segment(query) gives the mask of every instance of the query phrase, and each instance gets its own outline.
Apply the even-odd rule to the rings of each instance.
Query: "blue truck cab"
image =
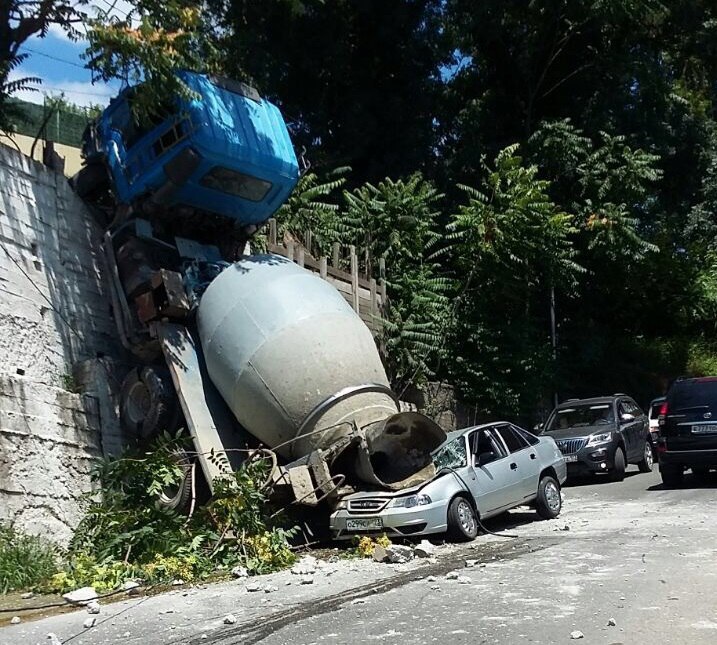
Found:
[[[86,132],[83,146],[85,178],[78,176],[74,184],[81,196],[90,197],[95,188],[98,166],[102,166],[116,205],[126,210],[160,210],[168,217],[192,214],[209,214],[231,220],[236,231],[242,229],[249,235],[272,215],[289,196],[299,178],[299,167],[286,125],[278,108],[245,84],[228,79],[183,71],[177,73],[195,96],[188,99],[178,97],[173,105],[157,110],[157,116],[138,124],[133,117],[131,107],[133,88],[128,88],[116,97]]]

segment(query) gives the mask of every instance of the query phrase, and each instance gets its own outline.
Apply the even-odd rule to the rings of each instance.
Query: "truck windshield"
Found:
[[[546,432],[557,431],[562,429],[580,427],[608,424],[614,422],[614,418],[611,404],[605,403],[606,404],[584,405],[561,409],[556,410],[546,428]]]
[[[464,436],[460,436],[453,440],[447,443],[436,451],[433,456],[433,460],[437,470],[444,468],[458,468],[467,466],[467,460]]]
[[[255,202],[263,201],[272,186],[272,183],[258,178],[219,166],[216,166],[204,175],[200,182],[205,187],[217,190]]]

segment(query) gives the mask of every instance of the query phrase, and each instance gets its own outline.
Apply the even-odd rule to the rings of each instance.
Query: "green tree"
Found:
[[[10,79],[10,75],[28,58],[29,53],[20,51],[23,45],[33,36],[45,37],[51,25],[59,25],[73,40],[79,36],[78,25],[87,18],[81,8],[87,4],[87,0],[80,0],[73,2],[62,0],[4,0],[0,5],[0,131],[11,131],[13,127],[13,120],[19,118],[20,114],[8,98],[14,93],[23,90],[34,90],[41,82],[41,78],[27,76]]]

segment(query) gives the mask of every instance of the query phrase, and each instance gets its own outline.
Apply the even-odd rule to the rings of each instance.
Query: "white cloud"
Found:
[[[42,105],[45,96],[58,96],[63,95],[68,102],[81,106],[98,105],[106,106],[110,98],[118,93],[118,89],[105,84],[94,84],[82,81],[61,80],[44,83],[38,86],[38,91],[24,90],[13,93],[13,97]],[[10,81],[30,75],[12,71],[8,78]]]
[[[107,11],[110,16],[121,19],[125,19],[128,14],[133,8],[133,4],[126,0],[101,0],[95,0],[88,5],[80,8],[78,2],[74,2],[81,10],[92,16],[96,15],[100,11]],[[69,41],[67,34],[63,28],[56,24],[51,24],[48,30],[50,35],[64,40]],[[75,26],[81,32],[85,32],[84,25],[79,24]]]

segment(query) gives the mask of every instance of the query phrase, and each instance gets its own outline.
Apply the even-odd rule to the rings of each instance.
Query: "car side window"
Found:
[[[511,454],[529,446],[528,441],[515,432],[511,426],[504,425],[498,427],[496,430],[498,434],[502,437]]]
[[[510,424],[513,431],[521,437],[530,445],[534,445],[539,443],[539,438],[527,431],[517,426]]]
[[[503,458],[506,454],[503,445],[493,433],[492,429],[484,429],[476,430],[470,437],[470,443],[471,451],[476,457],[483,453],[492,452],[495,454],[497,459]]]

